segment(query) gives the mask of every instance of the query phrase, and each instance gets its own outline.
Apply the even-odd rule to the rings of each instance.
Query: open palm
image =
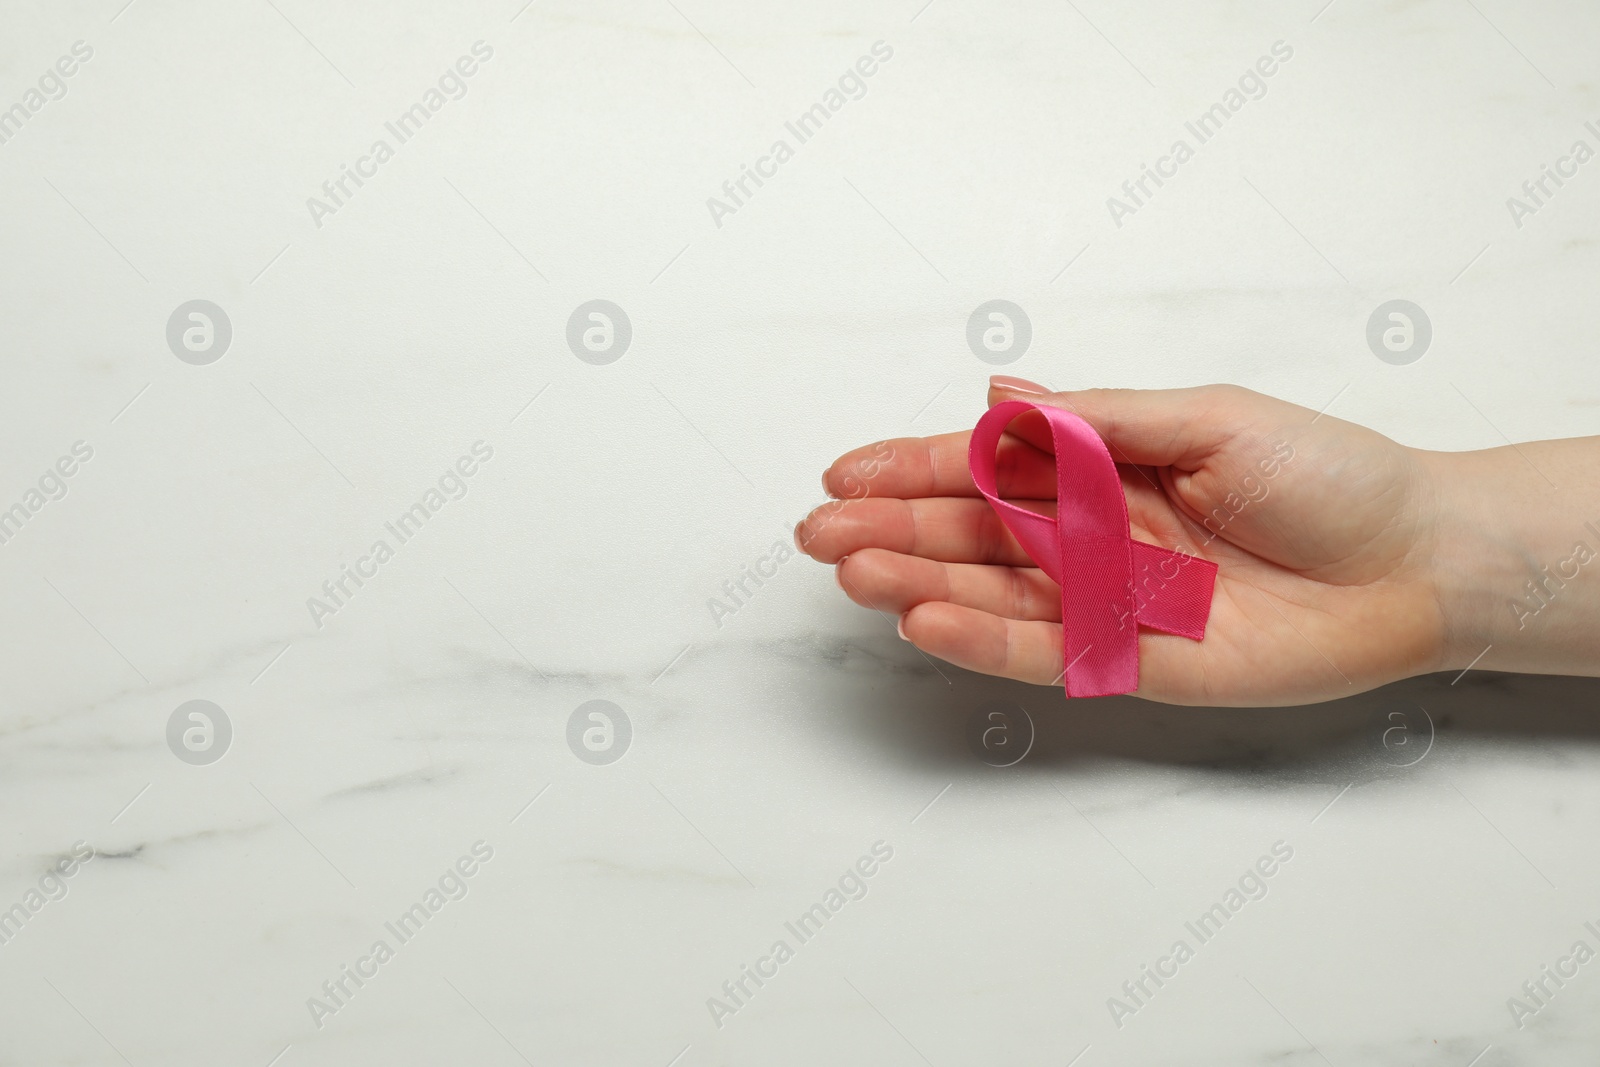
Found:
[[[1435,535],[1428,468],[1416,453],[1372,431],[1237,387],[1214,386],[1190,390],[1093,390],[1045,395],[991,388],[989,403],[1020,398],[1072,410],[1098,430],[1118,463],[1135,539],[1205,557],[1220,567],[1204,641],[1141,630],[1139,696],[1172,703],[1216,705],[1299,704],[1346,695],[1437,667],[1444,630],[1431,569]],[[840,586],[858,604],[901,616],[901,634],[926,652],[968,669],[1040,684],[1058,683],[1064,669],[1059,587],[1031,561],[974,486],[967,467],[968,432],[879,442],[840,456],[823,477],[833,501],[814,511],[796,529],[797,544],[817,560],[836,565]],[[997,454],[1001,495],[1027,507],[1053,515],[1056,480],[1048,430],[1036,411],[1015,419]]]

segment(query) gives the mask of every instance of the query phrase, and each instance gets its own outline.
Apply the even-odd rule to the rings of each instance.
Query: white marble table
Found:
[[[1056,385],[1243,383],[1437,449],[1595,432],[1600,420],[1600,162],[1560,162],[1579,138],[1598,148],[1600,13],[1583,3],[983,4],[562,3],[93,2],[6,5],[0,20],[0,302],[5,389],[0,392],[0,591],[7,614],[0,654],[0,1064],[570,1064],[1587,1065],[1600,1049],[1600,964],[1571,958],[1575,941],[1600,950],[1600,684],[1468,672],[1303,710],[1174,710],[1122,698],[1077,703],[930,662],[838,592],[827,569],[780,550],[836,453],[872,439],[970,426],[997,368]],[[1036,725],[1025,760],[996,768],[967,745],[973,723],[999,703]],[[1432,342],[1386,362],[1367,345],[1368,316],[1394,298],[1424,309]],[[997,298],[1023,308],[1031,342],[980,360],[965,332],[975,308]],[[1507,204],[1548,165],[1569,172],[1528,214]],[[708,606],[749,566],[766,575],[725,611]]]

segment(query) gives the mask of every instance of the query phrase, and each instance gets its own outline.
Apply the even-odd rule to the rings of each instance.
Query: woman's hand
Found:
[[[1204,641],[1141,631],[1139,696],[1170,703],[1253,706],[1308,703],[1343,696],[1446,665],[1446,628],[1435,571],[1439,497],[1427,456],[1353,424],[1231,385],[1178,390],[1095,390],[1051,394],[1016,379],[996,379],[988,403],[1021,398],[1074,411],[1098,431],[1119,466],[1135,539],[1205,557],[1220,566]],[[817,560],[836,565],[840,585],[856,603],[900,616],[900,634],[926,652],[971,670],[1042,684],[1059,683],[1064,668],[1059,587],[1031,562],[973,485],[967,462],[968,432],[881,442],[845,454],[823,476],[831,501],[797,526],[796,543]],[[1037,412],[1015,420],[998,450],[999,485],[1002,496],[1053,514],[1056,480],[1048,430]]]

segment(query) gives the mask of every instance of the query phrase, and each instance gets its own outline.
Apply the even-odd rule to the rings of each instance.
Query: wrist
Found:
[[[1572,506],[1590,496],[1568,475],[1568,442],[1547,442],[1464,453],[1418,452],[1435,500],[1434,544],[1429,566],[1443,621],[1440,662],[1445,670],[1480,669],[1595,674],[1594,638],[1600,582],[1600,523]],[[1565,494],[1546,479],[1550,475],[1569,488]]]
[[[1502,529],[1502,517],[1495,514],[1487,494],[1472,494],[1472,487],[1487,485],[1493,460],[1480,452],[1452,453],[1418,451],[1416,455],[1425,472],[1432,497],[1433,535],[1428,568],[1442,619],[1439,654],[1439,670],[1462,670],[1495,644],[1497,619],[1495,609],[1524,568],[1514,537]]]

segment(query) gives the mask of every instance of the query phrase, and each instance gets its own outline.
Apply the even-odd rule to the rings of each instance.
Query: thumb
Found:
[[[1269,399],[1244,388],[1224,385],[1177,389],[1094,389],[1054,392],[1027,380],[996,375],[989,380],[988,405],[1011,400],[1023,400],[1062,408],[1083,418],[1104,440],[1117,463],[1194,470],[1255,420],[1257,402]],[[1038,412],[1027,412],[1013,421],[1008,431],[1047,452],[1053,451],[1048,425]]]

